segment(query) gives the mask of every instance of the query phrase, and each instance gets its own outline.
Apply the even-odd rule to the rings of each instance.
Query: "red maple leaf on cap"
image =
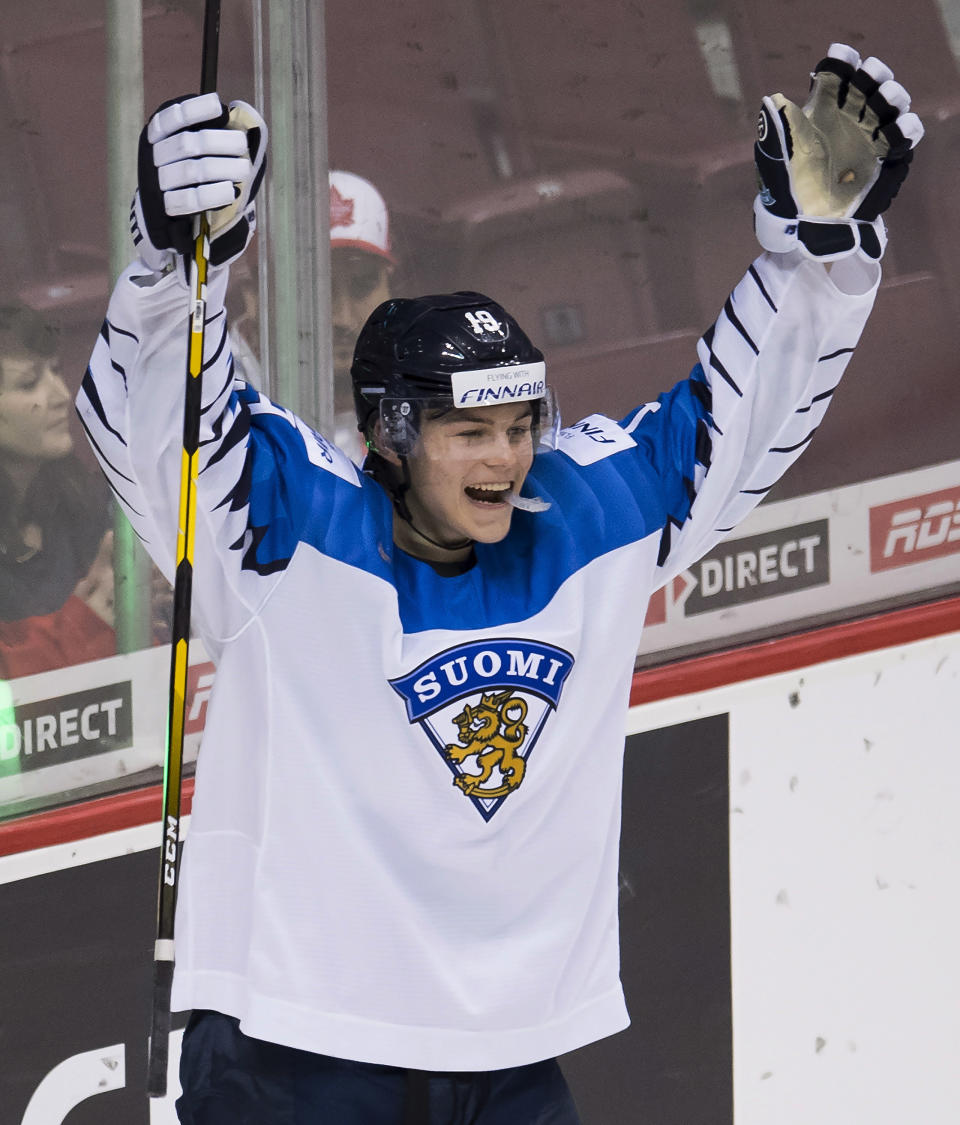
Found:
[[[330,185],[330,227],[348,226],[353,222],[354,200],[343,197],[334,185]]]

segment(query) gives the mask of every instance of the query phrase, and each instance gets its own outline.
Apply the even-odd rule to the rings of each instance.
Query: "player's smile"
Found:
[[[464,491],[470,500],[482,507],[498,506],[507,504],[507,497],[512,490],[513,485],[512,481],[491,483],[481,483],[465,486]]]

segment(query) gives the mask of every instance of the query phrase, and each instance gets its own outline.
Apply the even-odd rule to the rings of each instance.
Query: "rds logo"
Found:
[[[530,755],[551,712],[557,707],[565,679],[574,665],[573,657],[564,650],[538,642],[514,639],[502,639],[474,642],[448,650],[427,660],[406,676],[389,682],[405,702],[409,722],[418,723],[453,774],[453,785],[469,798],[487,822],[507,797],[518,789],[525,777]]]

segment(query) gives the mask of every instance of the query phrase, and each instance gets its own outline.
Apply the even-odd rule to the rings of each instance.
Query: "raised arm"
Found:
[[[699,363],[688,380],[660,399],[660,410],[624,420],[627,431],[638,417],[634,435],[640,444],[646,442],[669,477],[685,466],[672,484],[673,503],[666,515],[659,560],[665,580],[690,566],[744,518],[808,446],[822,420],[871,311],[880,275],[876,263],[845,262],[828,269],[796,252],[764,255],[756,259],[728,298],[716,321],[698,342]]]
[[[132,214],[139,257],[119,278],[78,396],[78,412],[105,475],[131,523],[165,576],[172,578],[177,530],[189,295],[183,274],[181,250],[191,211],[235,198],[237,202],[213,213],[203,373],[194,582],[198,624],[208,639],[222,638],[241,628],[263,601],[293,555],[306,508],[312,466],[337,464],[345,481],[352,470],[304,424],[235,378],[224,307],[229,263],[246,247],[255,225],[253,194],[262,167],[263,123],[248,106],[224,112],[215,94],[168,104],[152,117],[141,139],[139,187]]]
[[[755,154],[762,183],[755,207],[757,235],[767,252],[753,263],[698,346],[699,363],[688,378],[666,394],[626,416],[607,436],[608,450],[625,454],[609,458],[608,471],[620,473],[641,500],[643,532],[662,527],[659,560],[663,582],[687,568],[729,532],[770,489],[813,439],[875,302],[886,235],[881,215],[903,182],[923,126],[909,110],[909,96],[878,59],[863,62],[852,49],[835,44],[814,73],[810,97],[801,109],[778,94],[763,100]],[[584,442],[574,429],[567,445],[576,460]]]

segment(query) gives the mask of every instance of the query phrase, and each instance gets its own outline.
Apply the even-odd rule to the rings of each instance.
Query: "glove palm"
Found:
[[[873,57],[862,63],[854,49],[835,43],[813,73],[810,96],[802,108],[778,93],[762,100],[755,154],[761,189],[754,206],[758,239],[766,249],[781,253],[798,247],[806,256],[828,262],[860,251],[873,259],[881,257],[887,239],[880,214],[889,206],[907,175],[914,147],[924,133],[918,117],[909,111],[910,97],[885,65]]]

